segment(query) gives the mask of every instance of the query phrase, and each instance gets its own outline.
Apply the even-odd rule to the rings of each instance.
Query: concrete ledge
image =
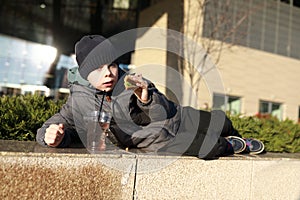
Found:
[[[162,170],[146,174],[138,174],[136,185],[137,196],[141,199],[254,199],[281,199],[300,199],[300,160],[294,159],[249,158],[224,158],[216,160],[207,161],[191,158],[183,157]],[[139,158],[139,165],[150,165],[157,162],[157,159]]]
[[[300,154],[266,154],[259,156],[238,156],[222,158],[215,160],[206,161],[191,157],[160,156],[131,153],[119,150],[96,155],[88,154],[85,149],[72,148],[68,149],[40,148],[35,142],[20,142],[0,141],[0,163],[1,167],[0,174],[0,199],[122,199],[256,199],[300,199]]]

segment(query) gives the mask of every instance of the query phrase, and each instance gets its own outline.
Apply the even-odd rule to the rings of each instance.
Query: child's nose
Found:
[[[110,65],[104,65],[103,69],[105,76],[107,76],[111,74],[111,72],[109,66]]]

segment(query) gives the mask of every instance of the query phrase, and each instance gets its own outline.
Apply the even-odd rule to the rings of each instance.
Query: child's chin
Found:
[[[108,92],[112,91],[112,87],[105,87],[107,88],[103,88],[102,91],[104,91]]]

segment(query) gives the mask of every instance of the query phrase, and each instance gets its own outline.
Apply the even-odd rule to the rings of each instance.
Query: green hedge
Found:
[[[44,96],[32,95],[27,95],[25,96],[12,96],[14,97],[2,96],[0,99],[0,135],[0,139],[9,140],[19,140],[24,141],[28,140],[33,141],[35,140],[36,130],[41,127],[44,122],[55,113],[57,112],[65,101],[66,100],[53,101],[55,100],[47,100]]]
[[[265,145],[266,151],[273,152],[286,152],[293,153],[300,152],[300,125],[289,119],[282,121],[279,120],[275,117],[260,118],[256,117],[247,117],[233,116],[229,116],[233,123],[233,124],[243,137],[250,138],[256,138],[262,141]]]
[[[36,130],[41,127],[44,122],[45,121],[60,109],[65,100],[53,101],[55,100],[49,100],[42,96],[33,95],[35,96],[27,95],[29,96],[20,96],[10,97],[4,96],[0,98],[0,139],[11,140],[28,140],[35,141]],[[277,118],[270,117],[261,119],[257,117],[243,117],[236,115],[229,115],[229,117],[232,121],[236,129],[241,133],[243,137],[252,138],[250,137],[256,138],[264,142],[267,151],[272,152],[300,152],[300,125],[290,120],[279,121]]]

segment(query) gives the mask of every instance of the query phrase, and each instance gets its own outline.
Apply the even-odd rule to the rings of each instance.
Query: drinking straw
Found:
[[[104,98],[106,94],[106,92],[104,89],[101,102],[99,110],[98,118],[98,122],[100,118],[100,114],[102,110]]]

